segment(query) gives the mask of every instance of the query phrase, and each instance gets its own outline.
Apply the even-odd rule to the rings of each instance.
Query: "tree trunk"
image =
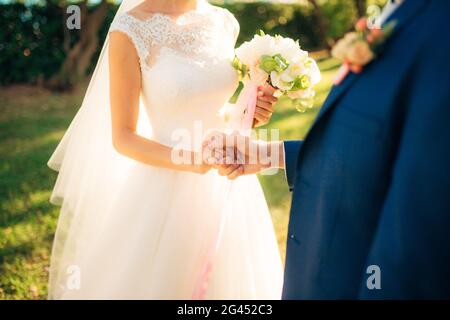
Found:
[[[354,0],[354,2],[357,12],[359,18],[360,18],[367,15],[366,11],[367,5],[367,0]]]
[[[318,34],[325,48],[325,49],[330,50],[331,48],[331,43],[330,43],[328,38],[327,33],[328,24],[324,15],[321,9],[316,0],[308,0],[313,7],[314,11],[314,14],[317,20],[318,25],[317,26],[318,30]]]
[[[66,57],[60,69],[47,83],[48,87],[55,90],[69,90],[82,79],[86,76],[86,73],[91,64],[93,56],[97,51],[99,43],[99,38],[98,33],[107,15],[108,9],[108,4],[106,0],[102,0],[100,4],[92,13],[88,13],[87,0],[80,4],[81,8],[81,24],[80,37],[77,43],[71,47],[65,45],[66,53]],[[65,43],[69,43],[70,32],[65,32]],[[68,28],[66,26],[64,20],[64,28]]]

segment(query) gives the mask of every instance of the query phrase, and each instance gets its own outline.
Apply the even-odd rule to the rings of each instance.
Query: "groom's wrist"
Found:
[[[284,145],[282,141],[273,141],[269,142],[263,141],[258,142],[258,164],[266,168],[284,168]]]
[[[284,145],[283,141],[278,141],[274,142],[270,142],[271,146],[270,150],[272,150],[271,155],[272,162],[271,164],[271,168],[284,168]]]

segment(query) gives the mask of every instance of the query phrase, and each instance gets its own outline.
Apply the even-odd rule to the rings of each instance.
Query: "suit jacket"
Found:
[[[283,299],[321,299],[450,298],[450,43],[448,36],[450,32],[450,0],[406,0],[389,19],[397,22],[394,32],[385,44],[381,54],[358,75],[351,74],[338,86],[332,89],[305,141],[285,141],[286,171],[289,185],[293,193],[288,238]],[[379,288],[372,289],[375,280],[371,275],[377,276]]]

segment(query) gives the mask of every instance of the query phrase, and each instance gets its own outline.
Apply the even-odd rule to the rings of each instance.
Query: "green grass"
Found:
[[[46,162],[78,109],[84,93],[82,89],[68,94],[55,94],[36,88],[14,86],[0,89],[0,273],[0,299],[45,299],[47,294],[47,278],[51,244],[56,226],[59,208],[49,204],[49,199],[56,174],[46,166]],[[323,73],[323,80],[317,87],[317,99],[314,107],[303,114],[291,109],[278,109],[269,127],[280,129],[282,139],[302,139],[307,132],[329,90],[331,78],[337,66],[334,60],[326,60],[319,63]],[[284,256],[290,197],[282,171],[276,175],[260,177],[271,211],[281,250]]]

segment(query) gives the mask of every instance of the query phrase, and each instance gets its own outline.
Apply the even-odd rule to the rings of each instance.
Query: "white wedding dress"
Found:
[[[49,163],[51,167],[60,171],[51,201],[62,206],[52,257],[50,272],[49,298],[57,299],[280,299],[282,287],[282,266],[273,227],[264,195],[256,176],[244,176],[232,182],[212,171],[204,175],[169,170],[142,164],[117,154],[106,140],[98,138],[100,130],[104,130],[103,136],[110,138],[110,128],[93,119],[95,112],[108,113],[109,105],[96,105],[81,109]],[[237,75],[231,65],[238,26],[236,19],[227,11],[200,0],[197,9],[187,12],[175,20],[163,14],[154,14],[142,21],[127,11],[117,15],[109,32],[122,32],[130,38],[140,58],[142,81],[140,126],[152,128],[141,134],[168,146],[180,146],[180,140],[174,139],[174,132],[190,134],[192,141],[181,141],[182,148],[199,149],[198,129],[225,128],[226,124],[218,113],[237,87]],[[88,88],[89,104],[96,104],[92,97],[107,91],[108,83]]]

